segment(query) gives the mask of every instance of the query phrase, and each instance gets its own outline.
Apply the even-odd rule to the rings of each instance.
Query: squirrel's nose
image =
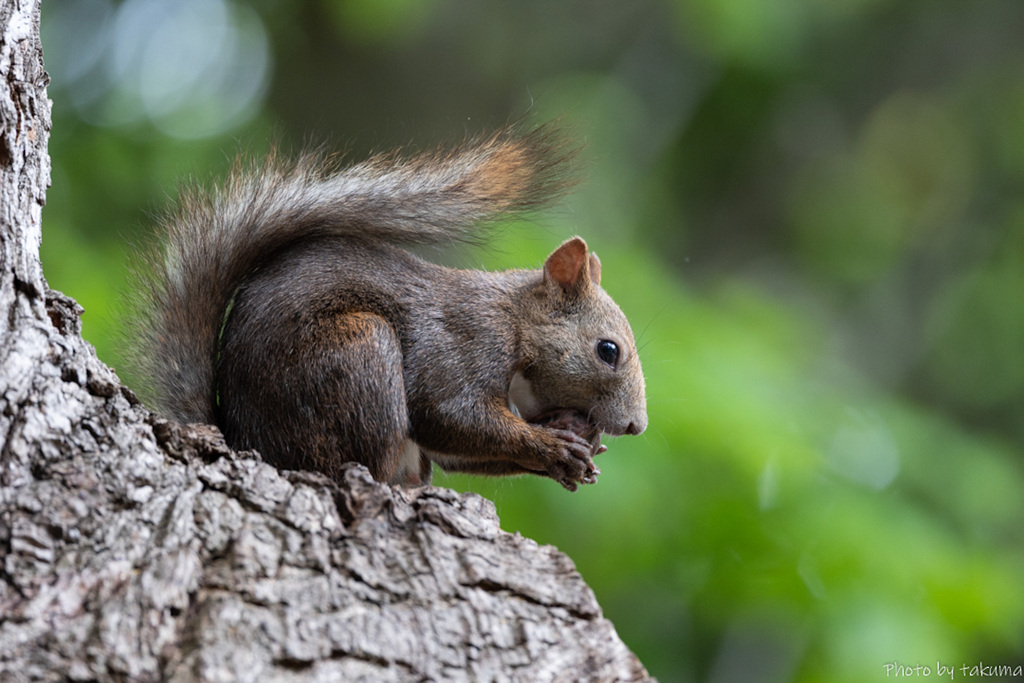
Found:
[[[648,423],[648,418],[645,410],[643,410],[634,412],[633,418],[626,429],[626,433],[632,435],[638,435],[644,432]]]

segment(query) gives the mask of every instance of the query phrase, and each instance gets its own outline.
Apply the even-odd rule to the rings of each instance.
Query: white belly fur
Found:
[[[541,407],[539,402],[533,392],[532,387],[529,381],[525,379],[521,373],[517,371],[510,382],[508,398],[511,411],[520,417],[535,416],[541,412]]]
[[[392,483],[401,484],[405,484],[408,482],[419,482],[420,476],[421,453],[419,445],[411,439],[406,439],[396,470],[392,478]]]

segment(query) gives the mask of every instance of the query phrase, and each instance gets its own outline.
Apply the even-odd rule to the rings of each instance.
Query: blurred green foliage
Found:
[[[601,458],[602,480],[572,496],[551,481],[438,475],[436,483],[479,492],[496,502],[505,528],[562,548],[574,559],[624,640],[662,681],[861,681],[887,678],[886,664],[945,666],[1024,663],[1024,420],[1024,124],[1024,4],[1015,0],[823,2],[819,0],[581,0],[558,3],[234,0],[197,5],[195,0],[43,0],[44,45],[54,84],[53,184],[44,213],[43,261],[49,283],[83,303],[85,335],[122,375],[117,308],[127,257],[183,178],[215,179],[240,148],[259,155],[274,139],[291,148],[323,139],[354,157],[396,145],[428,146],[518,119],[562,119],[586,140],[587,181],[562,210],[500,231],[492,248],[463,255],[463,264],[493,268],[537,265],[562,238],[579,231],[603,257],[605,286],[634,322],[648,379],[650,427],[644,436],[618,439]],[[196,28],[139,40],[131,20],[163,8],[168,26]],[[209,91],[209,80],[249,84],[229,99]],[[203,44],[221,50],[203,62]]]

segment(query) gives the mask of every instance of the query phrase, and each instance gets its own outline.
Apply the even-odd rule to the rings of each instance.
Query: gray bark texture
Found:
[[[456,680],[648,680],[644,667],[622,643],[569,558],[555,549],[500,530],[493,506],[485,499],[437,488],[403,490],[377,484],[362,467],[350,466],[339,483],[311,473],[278,471],[253,454],[230,452],[214,427],[169,423],[148,412],[81,338],[77,303],[47,288],[39,265],[40,217],[49,180],[48,138],[51,122],[38,31],[38,0],[0,0],[0,415],[0,681],[47,680],[215,681]]]

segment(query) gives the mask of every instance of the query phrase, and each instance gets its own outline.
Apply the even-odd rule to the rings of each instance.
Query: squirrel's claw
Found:
[[[555,458],[549,463],[548,470],[550,476],[558,481],[568,490],[573,491],[577,490],[579,484],[595,484],[600,471],[594,464],[592,460],[592,443],[572,431],[560,429],[551,429],[550,432],[556,436],[562,443],[560,448],[556,450]]]

